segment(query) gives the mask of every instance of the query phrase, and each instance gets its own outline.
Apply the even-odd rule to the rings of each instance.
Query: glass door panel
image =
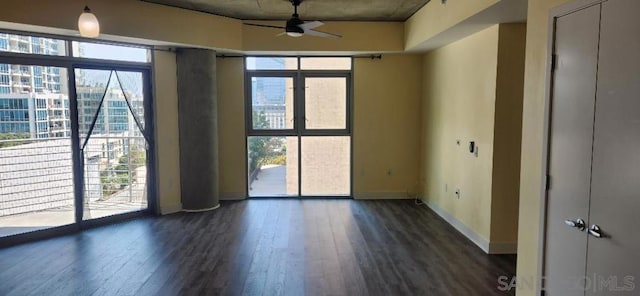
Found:
[[[347,129],[347,82],[345,77],[305,77],[305,128],[310,129],[343,130]]]
[[[145,138],[144,111],[145,99],[143,89],[144,84],[143,73],[135,72],[103,70],[76,69],[76,90],[78,101],[79,130],[84,176],[84,193],[83,198],[84,206],[83,219],[85,220],[147,209],[147,139]]]
[[[351,181],[350,173],[351,161],[350,136],[303,136],[301,144],[301,194],[304,196],[346,196],[350,195]]]
[[[294,79],[291,77],[254,77],[251,77],[251,128],[254,130],[293,130],[295,125],[294,118]]]
[[[298,137],[251,136],[248,139],[248,153],[249,175],[248,179],[249,189],[249,196],[297,196],[299,192],[298,187]]]
[[[74,191],[70,119],[67,80],[67,72],[65,68],[8,64],[0,64],[0,237],[75,223]]]

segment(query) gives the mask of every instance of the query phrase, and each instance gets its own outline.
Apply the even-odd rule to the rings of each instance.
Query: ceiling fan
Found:
[[[293,37],[299,37],[305,35],[309,35],[321,37],[332,38],[341,38],[342,36],[335,34],[313,30],[320,26],[324,25],[324,23],[319,21],[304,21],[299,18],[298,11],[298,6],[301,4],[302,0],[290,0],[294,8],[294,12],[291,18],[286,21],[285,27],[268,25],[258,24],[245,23],[246,25],[271,28],[285,29],[285,31],[277,35],[278,36],[287,35]]]

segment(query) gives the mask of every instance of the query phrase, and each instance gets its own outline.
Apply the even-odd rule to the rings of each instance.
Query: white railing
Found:
[[[7,140],[0,141],[0,216],[16,214],[72,205],[74,200],[71,144],[70,139],[43,140],[27,139]]]
[[[65,137],[64,139],[28,139],[0,140],[0,217],[11,215],[55,209],[74,205],[74,185],[71,140]],[[146,155],[144,138],[123,136],[103,136],[92,137],[84,151],[84,203],[88,209],[129,206],[136,205],[138,209],[146,207]]]

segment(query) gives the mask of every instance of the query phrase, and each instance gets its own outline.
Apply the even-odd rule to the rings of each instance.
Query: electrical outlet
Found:
[[[456,189],[455,194],[458,200],[459,198],[460,200],[460,189]]]

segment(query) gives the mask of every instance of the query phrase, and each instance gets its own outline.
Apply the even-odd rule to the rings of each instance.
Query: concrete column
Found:
[[[216,64],[216,53],[210,50],[198,49],[182,49],[177,52],[178,115],[179,121],[180,165],[182,206],[185,211],[200,211],[212,209],[219,207],[218,160],[218,142]]]

